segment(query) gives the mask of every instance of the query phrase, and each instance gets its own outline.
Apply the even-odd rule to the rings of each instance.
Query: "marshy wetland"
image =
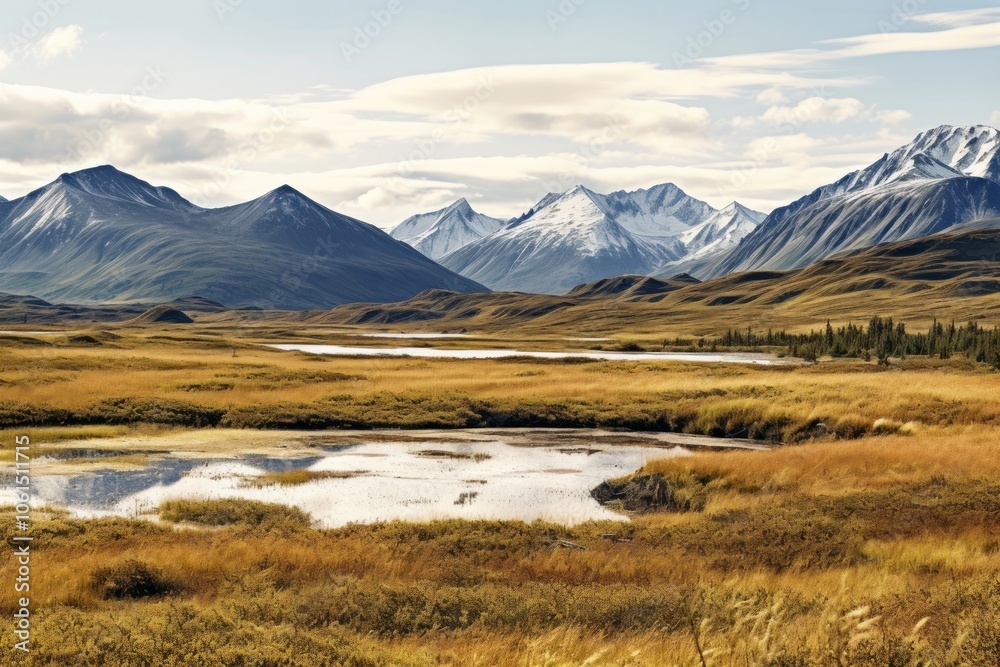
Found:
[[[51,502],[35,511],[35,611],[37,665],[568,665],[996,665],[1000,660],[1000,553],[995,536],[1000,532],[1000,375],[964,359],[895,358],[889,366],[848,359],[787,366],[519,358],[466,360],[307,355],[264,347],[281,336],[273,329],[180,328],[105,328],[51,336],[6,338],[0,345],[0,409],[6,442],[27,433],[36,447],[39,496]],[[598,504],[589,490],[608,478],[655,492],[659,502],[635,510]],[[557,511],[509,516],[492,490],[531,481]],[[566,345],[560,340],[440,339],[434,346],[549,350]],[[378,514],[409,487],[408,477],[423,477],[416,516]],[[290,343],[356,345],[366,336],[305,331]],[[356,511],[353,523],[325,520],[308,495]],[[377,504],[363,501],[372,491],[385,493]],[[338,498],[330,489],[364,487]],[[177,484],[211,490],[190,494]]]
[[[419,433],[408,433],[408,441],[392,441],[393,432],[373,433],[381,440],[373,442],[360,433],[355,441],[338,434],[274,438],[275,451],[252,454],[239,451],[248,434],[238,431],[225,433],[218,443],[229,455],[210,454],[196,445],[185,449],[169,434],[157,439],[154,449],[103,448],[100,441],[50,448],[36,465],[38,502],[68,510],[76,517],[154,518],[165,501],[234,499],[285,505],[303,510],[320,529],[398,521],[425,522],[445,519],[535,521],[572,525],[593,521],[624,521],[626,517],[601,507],[590,492],[607,479],[627,476],[652,462],[691,454],[670,440],[700,447],[723,447],[727,444],[706,437],[650,438],[639,435],[547,430],[488,435],[458,430],[422,441]],[[149,457],[145,463],[135,461],[136,454]],[[753,447],[752,443],[733,443],[739,447]]]

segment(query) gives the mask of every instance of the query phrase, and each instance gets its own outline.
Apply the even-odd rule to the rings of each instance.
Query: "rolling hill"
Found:
[[[802,270],[745,272],[703,282],[682,275],[666,281],[631,275],[582,285],[562,296],[497,293],[467,296],[439,290],[429,291],[401,304],[346,305],[312,318],[317,323],[411,326],[426,330],[461,329],[494,331],[517,327],[540,334],[556,331],[583,333],[632,332],[636,334],[709,335],[728,328],[805,328],[822,326],[827,321],[865,321],[875,314],[898,317],[916,325],[934,318],[994,322],[1000,319],[1000,229],[991,226],[995,221],[981,221],[986,228],[973,228],[888,244],[819,262]]]

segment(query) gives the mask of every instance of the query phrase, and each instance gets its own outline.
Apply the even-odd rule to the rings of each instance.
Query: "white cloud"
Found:
[[[740,129],[748,129],[758,124],[760,119],[755,116],[735,116],[729,119],[728,123],[734,127]]]
[[[818,138],[802,133],[791,135],[766,136],[749,142],[743,157],[759,167],[779,168],[783,165],[808,170],[816,165],[816,151],[825,146],[825,142]]]
[[[907,33],[889,33],[830,40],[824,43],[841,46],[838,50],[830,52],[841,58],[850,58],[905,53],[954,51],[987,48],[1000,46],[1000,21],[995,21],[991,23],[967,25],[939,31]]]
[[[12,58],[4,51],[0,51],[0,70],[5,68],[12,62]]]
[[[921,14],[911,17],[912,21],[923,24],[950,27],[961,27],[984,24],[1000,22],[1000,7],[990,8]]]
[[[353,91],[323,87],[267,99],[155,99],[151,89],[137,96],[80,93],[0,83],[0,188],[6,196],[37,186],[61,172],[106,162],[177,189],[198,203],[214,206],[249,199],[286,182],[351,215],[382,224],[395,223],[419,210],[434,210],[464,195],[490,214],[504,217],[521,213],[548,191],[582,182],[602,190],[648,186],[668,180],[720,206],[737,198],[763,209],[782,204],[869,161],[895,145],[892,130],[907,119],[906,112],[871,110],[858,99],[830,97],[828,91],[865,82],[854,77],[817,75],[811,65],[858,47],[825,45],[818,49],[701,60],[679,69],[638,62],[492,66],[402,77]],[[83,28],[71,26],[53,31],[21,56],[48,59],[72,55],[82,42]],[[774,154],[763,165],[741,162],[768,145],[760,134],[780,134],[775,123],[811,124],[778,138]],[[839,143],[837,125],[851,119],[880,124],[867,130],[872,146],[860,146],[857,138]],[[717,108],[725,105],[733,116],[717,118]]]
[[[401,117],[415,124],[426,124],[445,133],[450,143],[484,142],[498,136],[556,137],[579,143],[598,141],[612,130],[618,140],[677,157],[703,154],[713,148],[706,134],[712,119],[702,102],[764,92],[763,99],[784,100],[783,90],[811,90],[850,85],[858,81],[807,77],[784,71],[748,71],[736,68],[702,64],[686,69],[666,69],[650,63],[623,62],[564,65],[519,65],[487,67],[399,78],[358,91],[343,106],[344,111],[370,120],[394,115],[399,123]]]
[[[762,162],[778,159],[783,159],[791,153],[801,154],[825,144],[823,141],[803,133],[792,135],[782,135],[762,137],[749,142],[744,158]]]
[[[757,95],[756,100],[758,103],[770,106],[775,106],[787,104],[788,99],[782,91],[772,88],[770,88],[763,91]]]
[[[854,98],[832,98],[812,97],[801,101],[793,106],[775,106],[768,109],[759,119],[763,122],[796,128],[808,124],[824,124],[831,125],[851,121],[868,121],[888,126],[903,124],[913,117],[908,111],[897,109],[876,110],[868,107],[862,102]],[[754,124],[744,120],[742,126],[748,127]]]
[[[405,77],[368,87],[355,95],[351,106],[356,109],[414,113],[440,116],[469,102],[470,96],[487,93],[492,106],[502,105],[567,107],[619,99],[649,99],[679,102],[699,98],[728,98],[766,88],[797,88],[806,90],[822,85],[849,85],[853,82],[837,79],[820,79],[773,71],[747,72],[741,69],[708,64],[686,69],[668,69],[646,62],[616,62],[554,65],[516,65],[485,67]]]
[[[947,12],[913,16],[910,20],[948,28],[943,30],[920,32],[882,32],[847,38],[825,40],[819,43],[821,48],[809,48],[775,52],[743,54],[703,59],[699,62],[709,67],[739,70],[756,73],[802,69],[836,60],[905,53],[954,51],[1000,47],[1000,13],[996,10],[976,10],[971,12]]]
[[[794,106],[778,106],[772,107],[765,112],[762,117],[763,121],[779,125],[799,125],[807,123],[839,123],[862,116],[866,109],[865,104],[855,98],[831,98],[811,97],[800,102]]]
[[[903,110],[895,110],[892,109],[876,112],[873,117],[879,122],[885,125],[898,125],[907,122],[912,118],[912,114],[910,112]]]
[[[84,29],[78,25],[71,25],[55,29],[46,35],[33,47],[32,52],[35,57],[43,61],[53,60],[62,57],[71,57],[82,47]]]

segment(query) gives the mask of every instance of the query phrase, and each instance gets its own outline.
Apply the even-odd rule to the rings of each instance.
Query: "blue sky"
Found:
[[[701,2],[552,0],[481,3],[435,0],[326,1],[208,0],[149,1],[7,0],[0,28],[0,194],[16,197],[68,170],[109,162],[153,182],[170,185],[201,205],[222,205],[250,198],[287,182],[337,210],[385,226],[465,196],[481,211],[503,217],[517,215],[550,190],[567,189],[579,181],[603,192],[670,181],[718,207],[735,199],[766,211],[857,168],[937,124],[1000,124],[1000,95],[994,81],[1000,46],[1000,6],[986,2],[901,0],[806,3],[787,0],[713,0]]]

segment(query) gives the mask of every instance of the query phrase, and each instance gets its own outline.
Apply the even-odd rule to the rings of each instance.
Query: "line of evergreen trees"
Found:
[[[785,347],[790,356],[815,361],[824,356],[859,358],[867,360],[877,359],[880,364],[888,365],[891,358],[904,359],[909,356],[924,356],[943,359],[948,359],[960,354],[981,363],[987,363],[1000,371],[1000,327],[987,329],[974,322],[959,326],[952,322],[946,325],[936,320],[927,333],[909,333],[903,323],[895,323],[892,318],[873,317],[867,326],[851,324],[836,329],[828,322],[824,330],[802,334],[768,331],[764,333],[751,330],[730,330],[711,346],[735,348]],[[698,345],[704,347],[707,343],[703,339]]]

